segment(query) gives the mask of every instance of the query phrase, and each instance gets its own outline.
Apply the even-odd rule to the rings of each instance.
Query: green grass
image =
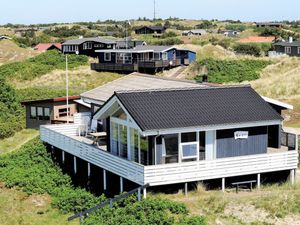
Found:
[[[17,62],[0,66],[0,78],[5,78],[11,80],[31,80],[35,78],[43,75],[52,71],[56,69],[65,69],[65,56],[60,52],[55,50],[51,50],[34,57],[28,59],[21,62]],[[68,58],[68,65],[70,69],[76,68],[78,66],[87,64],[88,60],[88,56],[76,55],[69,55]]]
[[[202,71],[200,69],[204,67],[207,69],[209,82],[218,83],[224,83],[237,82],[239,83],[245,81],[255,80],[259,78],[262,70],[267,66],[271,64],[271,61],[261,60],[244,59],[240,60],[234,59],[235,60],[229,59],[224,59],[226,60],[218,59],[208,58],[197,62],[194,65],[194,70]],[[202,80],[202,77],[197,77],[194,79],[198,80]]]
[[[1,140],[0,145],[0,154],[7,153],[15,150],[19,148],[28,141],[38,136],[39,133],[38,130],[30,129],[24,129],[14,134],[14,136]]]
[[[51,207],[51,198],[47,195],[28,195],[21,191],[14,189],[9,189],[4,187],[0,187],[0,225],[18,225],[22,224],[31,225],[39,225],[43,224],[52,225],[59,225],[57,224],[66,225],[74,225],[79,224],[79,220],[75,220],[71,222],[67,222],[67,217],[72,214],[63,214],[56,209]]]

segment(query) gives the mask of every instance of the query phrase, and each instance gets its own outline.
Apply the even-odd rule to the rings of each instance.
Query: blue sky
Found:
[[[7,1],[3,1],[0,5],[1,10],[0,19],[0,24],[13,23],[21,23],[25,24],[38,23],[66,22],[87,21],[92,21],[110,19],[122,20],[142,17],[153,18],[153,0],[59,0],[11,0]],[[157,4],[157,17],[166,18],[170,16],[191,19],[239,19],[245,21],[262,21],[285,20],[300,20],[300,0],[205,0],[156,0]]]

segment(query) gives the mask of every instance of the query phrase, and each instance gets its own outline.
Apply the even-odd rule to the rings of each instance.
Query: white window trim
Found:
[[[198,159],[199,157],[199,142],[197,141],[193,141],[195,142],[188,142],[180,143],[179,148],[180,150],[181,160],[192,159]],[[196,149],[197,149],[196,155],[192,156],[188,156],[188,157],[183,156],[183,146],[187,146],[185,145],[196,145]]]
[[[285,47],[285,53],[287,54],[291,54],[291,47]]]
[[[111,61],[111,53],[109,52],[105,52],[104,55],[104,61]],[[109,56],[108,58],[107,60],[107,56]]]

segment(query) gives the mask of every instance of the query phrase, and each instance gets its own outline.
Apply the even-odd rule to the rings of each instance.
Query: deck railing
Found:
[[[41,140],[84,160],[131,181],[141,185],[149,184],[150,186],[206,180],[211,179],[221,178],[245,175],[287,170],[296,169],[298,165],[298,151],[295,150],[275,153],[262,154],[227,158],[221,159],[167,164],[161,165],[145,166],[119,157],[100,149],[95,146],[84,143],[74,137],[78,132],[78,125],[55,125],[41,126],[40,132],[41,134]]]
[[[284,152],[265,154],[227,158],[214,160],[208,160],[193,162],[149,166],[145,166],[144,171],[144,182],[148,183],[152,186],[158,185],[169,184],[184,182],[198,181],[211,179],[222,178],[237,176],[254,174],[295,169],[297,168],[298,160],[298,152],[294,150]]]
[[[40,134],[41,140],[53,146],[71,154],[84,160],[92,164],[100,167],[104,169],[136,183],[142,185],[144,184],[144,169],[143,165],[127,160],[111,154],[92,145],[77,140],[71,136],[76,136],[78,132],[78,125],[48,125],[40,127]]]

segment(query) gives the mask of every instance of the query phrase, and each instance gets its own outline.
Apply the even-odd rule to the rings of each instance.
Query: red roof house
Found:
[[[37,45],[34,48],[34,50],[41,51],[46,51],[55,49],[60,51],[61,49],[61,44],[59,43],[41,43]]]

